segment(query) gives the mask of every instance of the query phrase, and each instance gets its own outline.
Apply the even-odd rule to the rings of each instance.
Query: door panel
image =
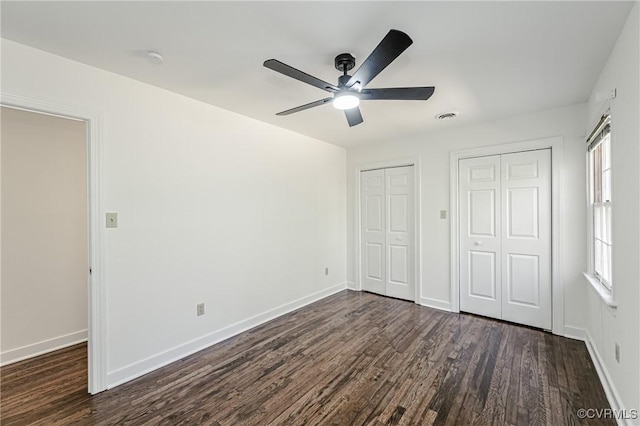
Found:
[[[495,253],[473,251],[469,251],[469,278],[470,296],[485,298],[496,301],[496,275],[495,266],[496,264]]]
[[[532,178],[538,178],[539,174],[538,161],[530,161],[525,159],[524,161],[519,161],[512,164],[508,164],[506,167],[507,172],[505,176],[505,180],[527,179]],[[522,153],[516,153],[516,155],[520,155]]]
[[[385,175],[384,170],[374,170],[361,173],[361,206],[362,210],[361,227],[361,248],[362,262],[361,281],[363,290],[381,294],[386,294],[386,268],[385,253],[386,233],[385,228],[386,220],[385,197]]]
[[[481,164],[476,166],[469,166],[468,173],[468,183],[490,182],[494,182],[497,170],[493,164]]]
[[[498,318],[501,318],[501,265],[500,246],[501,242],[500,213],[500,156],[485,157],[459,160],[460,255],[460,310]]]
[[[507,213],[506,217],[507,223],[507,238],[530,238],[537,239],[539,236],[538,232],[539,222],[538,216],[539,208],[539,199],[537,187],[523,188],[506,188],[507,204]]]
[[[382,268],[384,257],[383,259],[383,254],[384,250],[382,245],[377,243],[367,243],[366,260],[367,258],[366,269],[366,278],[382,281],[383,279],[383,273]]]
[[[389,185],[389,187],[406,187],[408,184],[408,174],[390,174],[388,179]],[[388,170],[392,170],[390,169],[385,169]]]
[[[395,284],[408,285],[408,251],[406,246],[401,246],[393,244],[389,244],[389,256],[390,260],[389,265],[389,282]]]
[[[415,255],[414,214],[414,183],[413,166],[400,167],[361,172],[361,235],[362,243],[361,250],[362,260],[361,282],[363,290],[413,301],[415,300],[415,278],[414,259]]]
[[[389,230],[392,232],[401,232],[406,233],[408,230],[408,196],[404,193],[399,195],[391,195],[388,197],[389,203]]]
[[[414,234],[414,166],[392,168],[385,169],[386,183],[387,217],[387,230],[386,239],[389,270],[386,285],[386,295],[407,300],[415,301]]]
[[[468,204],[469,208],[468,217],[469,236],[484,236],[495,237],[496,223],[496,191],[492,189],[488,190],[468,190],[468,198],[469,196]]]
[[[539,307],[540,304],[539,291],[540,286],[539,281],[539,260],[538,256],[513,254],[509,254],[507,265],[507,302],[514,304],[522,304],[535,307]]]
[[[379,195],[369,195],[365,197],[365,209],[366,215],[365,224],[367,232],[383,232],[383,222],[384,224],[383,215],[384,210],[383,207],[383,196]]]
[[[547,149],[502,155],[502,191],[504,195],[502,209],[506,220],[502,223],[502,259],[506,266],[502,272],[504,284],[502,306],[502,319],[545,329],[551,329],[552,324],[551,317],[551,151]]]

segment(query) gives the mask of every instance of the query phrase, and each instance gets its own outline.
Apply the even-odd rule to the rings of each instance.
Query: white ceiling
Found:
[[[422,134],[427,130],[468,124],[586,101],[632,7],[632,2],[593,1],[473,2],[156,2],[2,2],[1,33],[3,37],[167,89],[269,123],[345,147],[390,141]],[[367,87],[436,86],[436,93],[427,101],[364,101],[361,108],[365,123],[349,129],[342,112],[326,105],[288,116],[276,117],[277,112],[326,97],[327,93],[262,67],[263,60],[274,58],[334,84],[339,74],[333,67],[334,56],[347,51],[355,56],[358,66],[391,28],[405,31],[415,43]],[[153,65],[142,55],[148,50],[160,51],[166,59],[163,65]],[[460,111],[460,118],[437,122],[433,115],[450,110]]]

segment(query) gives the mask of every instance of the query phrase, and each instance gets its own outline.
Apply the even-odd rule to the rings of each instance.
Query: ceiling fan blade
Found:
[[[337,86],[326,82],[301,71],[283,63],[275,59],[269,59],[262,64],[267,68],[268,68],[285,75],[316,87],[329,92],[335,92],[339,90]]]
[[[360,100],[427,100],[432,96],[435,90],[435,87],[408,87],[404,88],[390,88],[368,89],[363,89],[359,94]]]
[[[344,110],[349,126],[352,127],[357,125],[363,122],[363,120],[359,107],[356,106],[356,107],[349,109]]]
[[[298,112],[318,106],[320,106],[333,100],[333,97],[328,97],[330,98],[327,98],[316,101],[303,105],[287,110],[277,113],[276,115],[280,116],[287,115]]]
[[[365,86],[412,44],[413,42],[409,36],[403,32],[391,29],[389,32],[361,65],[347,83],[347,87],[351,87],[355,84],[359,82],[359,89]]]

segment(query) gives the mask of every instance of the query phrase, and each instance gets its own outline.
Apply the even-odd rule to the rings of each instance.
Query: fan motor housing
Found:
[[[344,73],[354,68],[355,64],[355,58],[351,54],[347,53],[342,53],[335,57],[335,68],[340,71]]]
[[[344,88],[349,80],[351,79],[351,76],[347,74],[345,74],[338,77],[338,87],[340,88]]]

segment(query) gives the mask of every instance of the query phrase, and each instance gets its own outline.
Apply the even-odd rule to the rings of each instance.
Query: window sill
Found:
[[[607,289],[592,275],[585,272],[583,275],[603,301],[611,308],[617,308],[617,304],[614,300],[612,292]]]

